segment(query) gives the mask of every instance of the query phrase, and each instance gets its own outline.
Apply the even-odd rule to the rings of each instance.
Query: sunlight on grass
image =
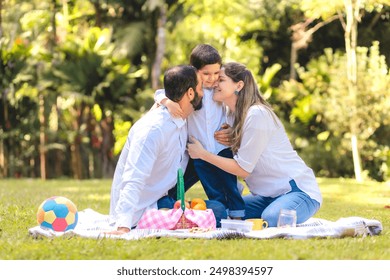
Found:
[[[88,200],[92,200],[97,201],[95,200],[103,201],[101,200],[109,201],[110,199],[110,195],[109,193],[105,195],[91,194],[86,197]]]
[[[336,199],[340,202],[357,205],[358,206],[365,206],[370,207],[370,205],[377,207],[388,205],[390,205],[390,187],[388,187],[387,183],[380,183],[372,182],[358,183],[351,180],[347,180],[341,179],[335,182],[334,179],[318,179],[324,199],[330,201]]]
[[[384,206],[390,205],[390,183],[365,182],[361,185],[350,179],[337,179],[317,178],[325,201],[315,217],[335,221],[344,217],[356,216],[379,220],[383,226],[383,232],[378,236],[335,239],[286,240],[282,239],[261,240],[245,239],[215,240],[162,238],[154,239],[143,239],[135,241],[113,240],[108,239],[98,240],[75,237],[71,238],[35,239],[28,235],[28,229],[37,225],[36,212],[41,202],[52,195],[59,195],[68,197],[75,203],[79,210],[90,208],[103,214],[109,214],[111,180],[50,180],[46,181],[27,179],[0,180],[0,259],[72,259],[91,260],[132,259],[164,259],[168,260],[181,259],[235,259],[318,260],[348,260],[374,260],[381,259],[390,260],[389,242],[390,238],[390,210]],[[185,194],[188,200],[196,197],[207,198],[199,182]]]

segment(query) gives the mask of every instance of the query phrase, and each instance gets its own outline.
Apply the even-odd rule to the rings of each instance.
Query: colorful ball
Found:
[[[40,226],[59,232],[64,232],[68,230],[74,229],[77,224],[78,218],[78,214],[77,209],[75,205],[72,201],[67,198],[60,196],[55,196],[49,198],[42,202],[38,209],[37,216],[37,220]]]

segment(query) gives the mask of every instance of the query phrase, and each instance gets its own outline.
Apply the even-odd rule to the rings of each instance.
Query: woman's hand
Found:
[[[222,123],[221,129],[217,131],[214,133],[214,137],[216,140],[218,142],[223,145],[230,147],[232,142],[231,139],[231,135],[232,129],[228,124],[224,123],[223,125]]]
[[[205,152],[208,152],[203,148],[202,144],[195,138],[196,137],[190,136],[190,140],[188,144],[187,142],[187,150],[191,158],[196,159],[201,159]]]

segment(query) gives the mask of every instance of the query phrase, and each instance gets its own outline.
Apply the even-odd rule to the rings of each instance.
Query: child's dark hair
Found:
[[[190,64],[196,68],[198,70],[202,68],[206,65],[213,64],[222,64],[222,59],[219,53],[215,48],[210,45],[206,44],[198,44],[192,51],[190,57]]]
[[[180,101],[185,92],[190,88],[196,89],[198,82],[197,74],[197,70],[193,66],[187,65],[178,65],[180,66],[175,66],[167,70],[164,75],[164,83],[165,93],[168,98],[173,101],[176,102]]]

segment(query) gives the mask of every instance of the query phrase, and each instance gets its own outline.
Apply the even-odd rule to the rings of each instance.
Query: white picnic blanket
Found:
[[[109,235],[104,233],[115,229],[109,223],[109,216],[97,212],[91,209],[86,209],[79,212],[78,223],[74,230],[70,230],[66,232],[58,232],[38,226],[28,229],[29,234],[35,238],[44,237],[50,238],[64,236],[77,236],[96,239],[109,238],[131,240],[136,240],[144,238],[169,237],[184,238],[224,239],[241,238],[270,239],[273,238],[298,239],[319,238],[335,238],[379,235],[382,231],[382,224],[377,220],[368,219],[359,217],[351,217],[341,218],[334,222],[318,218],[312,218],[294,228],[267,228],[259,231],[241,232],[219,229],[201,232],[186,230],[137,229],[133,229],[128,233],[121,235]]]

